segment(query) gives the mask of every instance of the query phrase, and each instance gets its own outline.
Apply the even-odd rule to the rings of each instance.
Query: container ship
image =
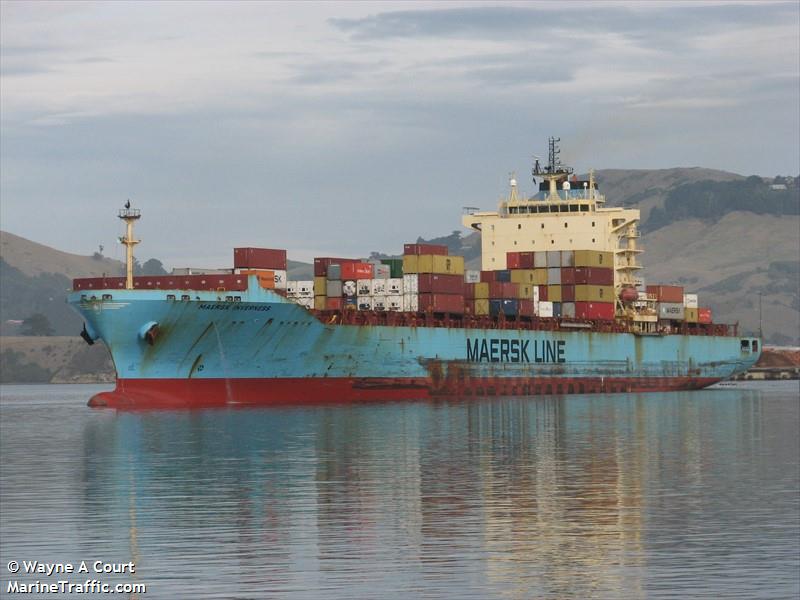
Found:
[[[101,338],[111,352],[117,375],[115,390],[94,395],[88,405],[121,408],[179,408],[401,400],[453,397],[641,392],[700,389],[748,369],[760,357],[760,339],[738,336],[737,326],[714,323],[710,309],[699,304],[698,296],[674,285],[646,285],[640,263],[639,210],[607,206],[592,174],[580,180],[559,159],[558,139],[550,138],[548,165],[532,167],[535,194],[523,198],[512,177],[509,193],[494,211],[464,209],[462,224],[481,233],[481,270],[466,270],[464,257],[451,255],[446,245],[406,244],[402,258],[371,260],[336,257],[315,258],[313,280],[292,281],[287,278],[287,251],[264,248],[234,248],[232,269],[177,269],[165,276],[133,276],[134,225],[142,215],[128,203],[117,215],[126,223],[126,277],[75,279],[68,301],[86,320],[81,336],[90,344]]]

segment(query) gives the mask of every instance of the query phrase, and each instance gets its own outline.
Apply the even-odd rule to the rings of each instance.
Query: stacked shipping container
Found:
[[[534,313],[542,317],[558,317],[597,320],[613,320],[615,316],[615,305],[616,301],[614,283],[613,253],[590,250],[567,251],[507,252],[507,266],[510,271],[511,281],[520,285],[530,284],[535,290],[533,299]],[[521,298],[528,294],[521,289]],[[519,314],[526,314],[521,309]]]

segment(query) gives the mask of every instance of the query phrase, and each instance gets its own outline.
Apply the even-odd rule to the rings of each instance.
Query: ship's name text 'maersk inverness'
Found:
[[[491,339],[467,338],[466,342],[467,352],[467,360],[473,362],[548,363],[565,363],[566,342],[562,340],[549,341],[489,338]]]

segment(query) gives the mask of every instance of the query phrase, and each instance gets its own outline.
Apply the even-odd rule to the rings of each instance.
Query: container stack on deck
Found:
[[[659,321],[665,324],[673,324],[683,322],[691,324],[695,323],[706,324],[712,323],[712,313],[710,308],[699,307],[697,294],[686,294],[682,286],[662,285],[647,285],[645,295],[656,302]]]
[[[464,259],[460,256],[449,256],[447,246],[428,244],[406,244],[404,248],[403,263],[403,300],[404,310],[411,311],[463,314],[465,309]]]
[[[534,313],[541,317],[556,317],[595,320],[613,320],[615,316],[615,301],[613,259],[612,253],[589,250],[564,251],[507,252],[507,266],[510,273],[510,281],[520,286],[520,298],[533,301]],[[526,315],[527,303],[524,310],[520,307],[520,314]],[[531,286],[530,293],[525,286]],[[498,275],[504,271],[495,271]]]
[[[285,249],[274,249],[245,247],[246,248],[234,248],[234,273],[241,275],[255,275],[258,279],[260,286],[266,289],[276,289],[285,290],[287,286],[287,253]]]

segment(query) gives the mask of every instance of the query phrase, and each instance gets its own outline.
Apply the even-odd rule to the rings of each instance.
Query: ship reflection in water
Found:
[[[800,594],[800,500],[798,496],[798,406],[794,381],[771,392],[732,389],[675,394],[552,397],[459,402],[190,412],[119,413],[86,409],[69,398],[88,392],[66,387],[3,388],[2,420],[1,553],[4,559],[135,561],[135,580],[149,586],[140,597],[374,598],[378,597],[477,598],[784,597]]]

